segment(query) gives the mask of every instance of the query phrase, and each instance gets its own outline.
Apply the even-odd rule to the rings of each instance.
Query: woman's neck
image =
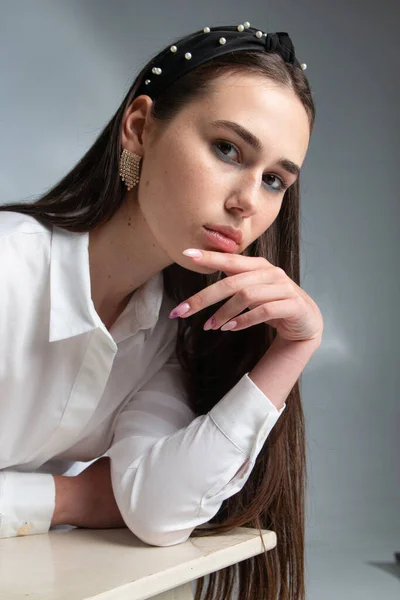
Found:
[[[134,291],[171,262],[162,263],[159,254],[163,255],[146,222],[136,201],[128,198],[108,222],[89,232],[89,257],[91,288],[91,296],[96,309],[106,326],[111,327],[128,303]]]

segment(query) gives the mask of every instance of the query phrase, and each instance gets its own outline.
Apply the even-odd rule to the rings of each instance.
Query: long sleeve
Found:
[[[114,437],[108,453],[111,459],[111,472],[114,495],[125,522],[134,534],[148,544],[159,546],[169,546],[186,541],[195,527],[209,521],[218,511],[223,501],[242,489],[269,434],[286,405],[279,411],[246,374],[239,381],[207,414],[196,417],[187,405],[181,379],[181,368],[176,358],[171,358],[148,384],[137,392],[119,415],[115,425]]]
[[[0,474],[0,538],[5,538],[25,535],[45,533],[49,531],[55,506],[55,488],[54,479],[51,474],[39,473],[31,473],[2,470]]]

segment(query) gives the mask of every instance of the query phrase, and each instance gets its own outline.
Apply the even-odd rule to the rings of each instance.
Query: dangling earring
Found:
[[[120,168],[119,173],[126,186],[128,191],[138,184],[140,176],[139,171],[140,166],[141,156],[126,149],[124,149],[121,155],[120,160]]]

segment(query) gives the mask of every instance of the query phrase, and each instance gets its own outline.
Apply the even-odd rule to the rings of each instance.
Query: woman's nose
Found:
[[[260,191],[260,183],[257,181],[255,175],[241,180],[241,181],[228,201],[228,207],[232,208],[236,207],[247,214],[254,214],[258,209]]]

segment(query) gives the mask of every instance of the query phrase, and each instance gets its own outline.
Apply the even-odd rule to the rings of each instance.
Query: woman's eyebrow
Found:
[[[218,127],[222,127],[230,129],[240,136],[243,140],[256,150],[258,153],[262,153],[264,149],[263,145],[260,139],[247,129],[236,122],[228,120],[216,120],[211,122],[211,125]],[[300,172],[300,167],[292,161],[286,158],[282,158],[277,161],[277,164],[289,173],[298,176]]]

